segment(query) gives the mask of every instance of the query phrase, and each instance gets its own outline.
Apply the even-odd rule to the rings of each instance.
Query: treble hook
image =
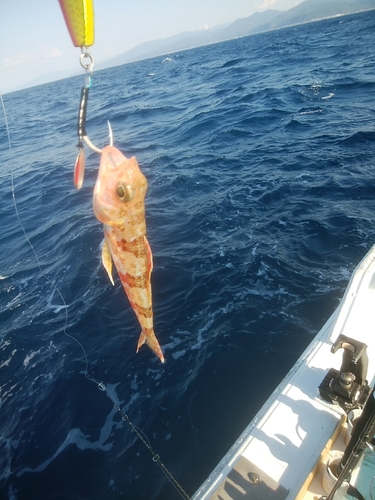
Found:
[[[78,190],[82,187],[84,176],[85,160],[83,144],[82,140],[94,151],[101,154],[102,150],[96,147],[89,138],[86,132],[86,116],[89,90],[91,86],[91,77],[89,77],[88,84],[82,87],[81,94],[77,125],[78,143],[79,152],[76,160],[74,172],[74,184],[76,189]],[[113,146],[113,135],[110,123],[108,122],[110,145]]]

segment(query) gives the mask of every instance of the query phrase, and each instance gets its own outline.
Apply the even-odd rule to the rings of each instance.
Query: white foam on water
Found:
[[[6,366],[7,367],[9,366],[10,362],[17,351],[17,349],[14,349],[11,353],[10,357],[6,360],[1,363],[0,365],[0,369]]]
[[[8,388],[6,388],[6,384],[5,384],[2,386],[0,386],[0,409],[4,402],[8,399],[8,398],[13,396],[14,394],[13,390],[14,390],[17,385],[17,383],[12,385]]]
[[[55,314],[58,314],[61,310],[66,309],[70,306],[66,304],[52,304],[52,300],[55,293],[55,289],[53,289],[51,294],[47,300],[47,307],[52,310]]]
[[[2,341],[2,342],[0,346],[0,349],[5,350],[5,348],[9,346],[11,342],[9,341],[11,340],[6,340]]]
[[[184,355],[186,354],[186,350],[180,350],[182,351],[177,351],[172,353],[172,355],[173,359],[177,360],[178,359]]]
[[[129,409],[133,403],[134,402],[141,397],[139,392],[135,392],[137,393],[132,394],[128,402],[125,406],[123,410],[126,413]]]
[[[132,380],[130,385],[131,389],[136,390],[138,389],[137,379],[137,375],[136,374],[133,380]]]
[[[202,346],[205,340],[204,341],[205,338],[204,333],[211,328],[212,324],[214,323],[214,319],[210,319],[204,326],[203,328],[199,329],[197,334],[196,343],[190,347],[192,350],[196,350],[201,349]]]
[[[331,92],[327,95],[329,96],[325,96],[320,99],[324,100],[328,100],[332,98],[335,94]]]
[[[26,355],[26,356],[23,362],[23,366],[26,368],[29,364],[32,359],[38,354],[40,354],[41,349],[40,349],[36,351],[32,351],[30,354]]]
[[[100,432],[99,439],[96,441],[91,441],[89,435],[85,434],[78,428],[70,429],[65,439],[52,456],[36,467],[23,467],[17,474],[17,478],[28,472],[37,473],[44,470],[69,446],[74,445],[81,451],[92,449],[90,450],[109,452],[113,446],[113,442],[107,442],[111,435],[113,428],[117,428],[120,424],[114,421],[114,417],[117,413],[117,408],[115,406],[108,415],[104,424]]]
[[[105,448],[99,441],[93,443],[88,440],[88,436],[83,434],[81,430],[77,428],[74,428],[69,431],[67,436],[64,441],[53,455],[48,459],[38,466],[34,468],[30,467],[25,467],[18,472],[17,475],[19,477],[28,472],[34,473],[36,472],[40,472],[46,469],[64,449],[73,444],[77,446],[80,450],[93,449],[95,450],[102,449],[106,451],[110,449],[112,445],[107,445]]]

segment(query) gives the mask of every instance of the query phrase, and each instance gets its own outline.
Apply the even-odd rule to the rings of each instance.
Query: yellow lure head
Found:
[[[58,0],[73,44],[77,47],[87,47],[94,44],[94,13],[93,0]]]

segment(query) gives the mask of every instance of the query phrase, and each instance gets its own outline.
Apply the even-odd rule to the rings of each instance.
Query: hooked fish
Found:
[[[153,265],[152,258],[152,253],[146,237],[146,229],[144,199],[148,187],[146,178],[142,173],[135,157],[128,159],[116,148],[112,146],[103,148],[98,176],[94,189],[93,202],[94,213],[98,220],[103,223],[105,237],[102,252],[102,261],[113,285],[112,272],[112,259],[114,263],[128,298],[141,326],[141,333],[138,341],[137,352],[145,342],[159,358],[164,363],[164,357],[153,328],[153,315],[150,277]]]

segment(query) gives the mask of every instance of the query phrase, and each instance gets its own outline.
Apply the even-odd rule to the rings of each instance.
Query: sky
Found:
[[[143,42],[168,37],[182,32],[209,28],[270,9],[287,10],[299,4],[303,0],[94,0],[95,20],[95,44],[89,49],[96,62],[101,63],[134,47]],[[39,79],[47,75],[53,80],[78,74],[83,71],[79,63],[80,49],[73,46],[63,18],[58,0],[0,0],[0,94],[37,84]]]

